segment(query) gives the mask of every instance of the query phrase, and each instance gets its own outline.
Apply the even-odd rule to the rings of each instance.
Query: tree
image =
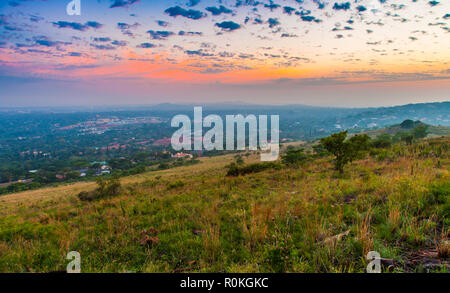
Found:
[[[341,173],[343,173],[345,164],[351,162],[355,159],[359,157],[362,152],[367,150],[369,146],[370,137],[366,135],[356,135],[352,137],[346,141],[348,131],[343,132],[337,133],[325,138],[321,138],[321,142],[327,151],[331,153],[335,156],[335,169]]]
[[[423,124],[418,126],[413,129],[412,133],[415,139],[419,139],[424,138],[426,137],[428,133],[427,134],[428,126]]]

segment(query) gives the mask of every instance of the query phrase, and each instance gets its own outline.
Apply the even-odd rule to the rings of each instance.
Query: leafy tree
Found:
[[[413,135],[415,139],[419,139],[424,138],[426,137],[428,133],[427,134],[428,126],[423,124],[418,126],[413,129],[412,134]]]
[[[335,157],[335,169],[341,173],[344,171],[344,167],[347,163],[351,162],[360,156],[362,152],[368,149],[369,145],[370,138],[366,135],[356,135],[352,137],[348,140],[346,140],[348,132],[344,130],[344,132],[337,133],[325,138],[322,138],[321,141],[326,150],[333,154]]]

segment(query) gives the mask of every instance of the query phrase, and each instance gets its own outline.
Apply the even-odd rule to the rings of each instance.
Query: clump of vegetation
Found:
[[[95,190],[87,192],[85,191],[79,193],[78,198],[82,201],[92,201],[94,200],[112,196],[115,196],[119,194],[121,190],[121,185],[120,181],[118,177],[113,177],[108,179],[102,178],[97,178],[96,182],[98,186]]]
[[[321,142],[327,151],[331,153],[335,156],[335,169],[341,173],[345,172],[344,171],[344,167],[347,163],[351,162],[360,156],[362,152],[368,150],[369,146],[370,137],[366,135],[356,135],[352,137],[348,140],[346,140],[348,132],[344,131],[321,139]]]
[[[278,162],[264,162],[262,163],[257,163],[241,166],[240,166],[235,163],[230,164],[227,168],[228,168],[227,176],[237,176],[249,174],[253,173],[257,173],[270,169],[281,169],[282,165]]]
[[[304,153],[304,149],[288,148],[288,149],[284,155],[282,155],[282,160],[283,164],[290,166],[298,166],[307,159],[307,155]]]
[[[392,136],[388,134],[383,134],[378,136],[373,140],[371,142],[372,147],[377,148],[387,148],[391,146],[392,144]]]
[[[180,188],[185,186],[185,182],[180,180],[179,180],[172,182],[168,183],[167,187],[169,190],[172,189]]]

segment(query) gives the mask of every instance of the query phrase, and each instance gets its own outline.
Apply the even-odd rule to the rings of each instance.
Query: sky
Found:
[[[53,106],[190,103],[241,102],[260,104],[302,104],[322,106],[357,107],[385,106],[450,100],[450,0],[357,0],[345,1],[309,0],[81,0],[81,15],[68,15],[65,8],[71,0],[0,0],[0,107],[29,106]]]

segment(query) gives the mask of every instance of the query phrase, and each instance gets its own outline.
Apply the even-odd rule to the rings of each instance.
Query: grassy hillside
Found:
[[[89,202],[81,202],[77,196],[78,192],[93,190],[96,183],[81,183],[0,197],[0,272],[45,272],[65,270],[67,262],[64,258],[70,250],[82,253],[82,272],[364,272],[367,262],[364,258],[370,250],[378,251],[385,260],[383,268],[388,271],[448,271],[449,243],[450,180],[449,137],[416,142],[411,147],[399,143],[385,149],[380,149],[346,167],[344,175],[340,175],[333,171],[332,157],[311,157],[300,167],[283,167],[237,177],[227,177],[225,166],[234,160],[234,156],[204,158],[198,165],[148,173],[122,179],[121,194]],[[255,163],[260,159],[255,153],[245,158],[245,164]]]
[[[394,125],[389,127],[368,131],[364,133],[366,133],[372,137],[376,137],[380,135],[387,134],[393,136],[394,136],[399,133],[411,131],[413,129],[403,127],[400,125]],[[419,122],[415,124],[417,125],[423,125],[427,127],[427,136],[431,138],[438,137],[446,136],[450,136],[450,127],[446,126],[440,126],[430,125],[423,123]]]

